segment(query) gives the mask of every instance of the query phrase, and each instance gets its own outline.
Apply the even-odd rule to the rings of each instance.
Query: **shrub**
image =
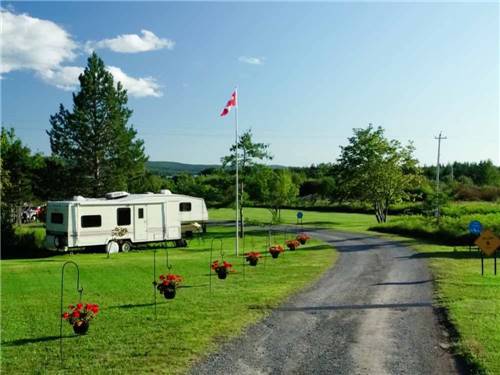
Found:
[[[484,228],[490,229],[500,234],[500,213],[495,214],[475,215],[465,215],[457,217],[447,216],[442,216],[439,225],[436,219],[422,216],[404,216],[394,219],[387,223],[374,226],[368,229],[380,232],[397,234],[423,238],[439,243],[451,245],[469,245],[476,238],[469,233],[468,228],[470,221],[474,220],[478,220],[482,223]]]

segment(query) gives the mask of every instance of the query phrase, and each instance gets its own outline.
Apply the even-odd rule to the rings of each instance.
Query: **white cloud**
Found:
[[[75,59],[79,46],[65,30],[53,22],[32,17],[25,14],[17,14],[1,8],[0,47],[1,52],[0,71],[0,79],[4,79],[4,74],[18,70],[29,70],[34,71],[35,75],[48,84],[64,90],[75,90],[79,87],[78,77],[83,71],[83,67],[73,66],[65,66],[64,64]],[[135,52],[161,48],[172,48],[174,42],[158,38],[151,32],[144,30],[142,39],[136,35],[122,35],[117,38],[108,40],[110,49],[123,52],[133,52],[131,48],[136,47]],[[116,82],[121,81],[130,96],[139,97],[159,97],[163,95],[156,80],[151,77],[135,78],[129,76],[118,67],[110,66],[106,69],[112,73]],[[139,39],[138,43],[135,38]]]
[[[240,62],[253,65],[260,65],[264,64],[264,62],[265,58],[261,57],[254,57],[240,56],[238,59]]]
[[[15,14],[7,10],[2,9],[0,14],[2,26],[0,29],[0,38],[1,58],[0,73],[6,73],[17,70],[29,69],[39,72],[43,72],[54,69],[64,62],[73,60],[76,55],[74,51],[78,45],[72,40],[71,35],[62,28],[53,22],[32,17],[25,14]]]
[[[135,53],[163,49],[163,48],[172,49],[176,43],[172,40],[164,38],[158,38],[153,32],[146,30],[141,30],[142,37],[136,34],[124,34],[111,39],[106,39],[96,42],[86,42],[86,50],[105,49],[109,49],[115,52],[128,53]]]
[[[138,97],[147,97],[149,96],[158,97],[162,96],[160,86],[153,77],[135,78],[128,75],[119,68],[112,66],[105,67],[113,76],[115,83],[121,82],[124,88],[127,89],[129,96]],[[38,72],[38,76],[47,83],[64,90],[72,91],[77,89],[79,84],[78,78],[81,73],[83,73],[84,67],[68,66],[42,72]]]
[[[39,77],[47,83],[57,87],[64,90],[70,91],[75,90],[78,86],[78,78],[81,73],[85,70],[81,67],[73,66],[64,66],[66,67],[61,67],[51,70],[40,71],[37,73]]]
[[[161,97],[163,94],[160,89],[160,86],[154,78],[150,77],[137,78],[131,77],[124,73],[120,68],[112,66],[108,66],[106,69],[112,74],[115,80],[121,82],[123,86],[127,91],[130,96],[139,97],[145,97],[150,96],[157,97]]]

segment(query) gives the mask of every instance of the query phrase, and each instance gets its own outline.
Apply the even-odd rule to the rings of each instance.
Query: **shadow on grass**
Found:
[[[300,247],[298,248],[299,252],[300,250],[307,251],[317,251],[321,250],[332,249],[332,247],[328,245],[314,245],[316,246]]]
[[[480,259],[481,257],[480,253],[476,251],[472,252],[466,251],[435,251],[433,252],[426,252],[418,253],[408,256],[394,257],[397,259],[415,259],[438,258],[444,258],[461,260],[462,259]]]
[[[59,335],[55,336],[48,336],[44,337],[32,338],[20,339],[2,343],[2,346],[8,347],[15,346],[20,346],[28,344],[58,340],[61,339]],[[64,339],[71,338],[76,338],[79,336],[75,335],[66,335],[61,337]]]
[[[116,308],[123,309],[128,309],[137,308],[150,307],[156,305],[153,303],[146,303],[142,304],[130,304],[120,305],[110,306],[107,308],[114,309],[118,309]]]

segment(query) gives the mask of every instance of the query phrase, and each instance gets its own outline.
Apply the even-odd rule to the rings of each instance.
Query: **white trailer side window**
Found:
[[[129,208],[118,208],[117,211],[117,225],[120,226],[126,226],[131,224],[131,209]]]
[[[191,202],[181,202],[179,206],[179,211],[183,212],[187,212],[191,211]]]
[[[102,223],[102,220],[101,215],[84,215],[82,216],[81,217],[81,227],[84,228],[97,227],[101,227]]]
[[[58,224],[62,224],[63,222],[63,214],[61,213],[60,213],[55,212],[51,213],[51,223]]]

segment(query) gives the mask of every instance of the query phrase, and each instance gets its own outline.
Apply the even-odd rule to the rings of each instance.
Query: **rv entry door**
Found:
[[[136,205],[135,210],[134,216],[135,220],[134,231],[135,242],[148,241],[147,234],[147,223],[146,206],[142,206]]]

